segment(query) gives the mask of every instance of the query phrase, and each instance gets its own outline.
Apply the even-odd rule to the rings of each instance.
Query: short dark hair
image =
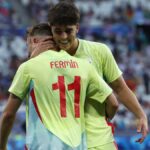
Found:
[[[54,6],[49,9],[48,14],[48,22],[52,25],[74,25],[78,23],[79,23],[80,19],[80,14],[79,10],[75,5],[73,2],[63,1],[60,2]]]
[[[26,36],[30,36],[43,35],[52,35],[51,30],[51,28],[49,24],[47,23],[42,23],[38,24],[28,28],[26,32]]]

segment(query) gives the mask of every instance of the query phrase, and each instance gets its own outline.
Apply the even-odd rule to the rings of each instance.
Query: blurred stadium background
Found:
[[[138,98],[148,117],[149,122],[150,124],[150,0],[74,0],[81,12],[81,28],[78,37],[94,41],[106,43],[111,49],[118,64],[123,72],[124,77],[128,85]],[[1,113],[7,101],[8,93],[7,91],[18,66],[27,59],[27,51],[25,39],[25,32],[27,27],[37,23],[46,21],[48,7],[58,2],[58,0],[13,0],[15,1],[7,0],[0,0],[0,113]],[[144,143],[140,145],[135,142],[136,138],[140,135],[136,135],[136,129],[135,127],[136,121],[134,117],[124,106],[120,105],[119,111],[113,120],[116,128],[115,131],[115,137],[120,150],[150,150],[150,134],[146,139]],[[19,110],[13,130],[9,140],[8,150],[23,150],[23,146],[25,141],[25,103]]]

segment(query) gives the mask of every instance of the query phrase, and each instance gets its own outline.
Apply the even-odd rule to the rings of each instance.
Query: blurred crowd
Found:
[[[127,83],[131,90],[135,93],[148,116],[149,121],[150,123],[150,53],[150,3],[146,0],[139,1],[133,0],[131,4],[125,0],[114,0],[116,1],[108,0],[74,0],[76,4],[80,10],[81,14],[80,31],[78,35],[79,38],[83,38],[89,40],[106,43],[110,48],[120,68],[123,72],[123,75]],[[0,0],[0,107],[5,103],[8,96],[8,89],[14,76],[16,70],[20,64],[26,60],[27,56],[27,48],[25,38],[25,32],[27,27],[40,22],[46,22],[47,16],[47,12],[48,8],[58,2],[58,0],[43,0],[42,2],[39,0],[17,0],[13,1],[5,0]],[[127,110],[124,106],[120,105],[119,110],[113,121],[118,129],[123,130],[135,127],[136,122],[133,115]]]

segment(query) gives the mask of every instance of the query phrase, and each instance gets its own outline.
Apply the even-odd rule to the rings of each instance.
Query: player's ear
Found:
[[[39,42],[38,38],[34,37],[31,37],[31,42],[34,43],[38,43]]]

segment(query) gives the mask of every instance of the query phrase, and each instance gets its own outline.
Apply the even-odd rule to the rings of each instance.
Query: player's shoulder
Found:
[[[23,68],[27,68],[31,66],[34,66],[35,62],[37,62],[37,60],[41,57],[37,56],[33,58],[31,58],[22,63],[19,67]]]
[[[17,73],[23,73],[27,72],[28,61],[24,61],[26,62],[21,63],[18,68],[17,71]]]
[[[33,64],[37,62],[41,62],[45,60],[46,60],[47,57],[51,57],[57,52],[55,52],[51,50],[46,50],[48,51],[45,51],[34,57],[29,59],[27,62],[28,64],[32,64],[33,62]]]
[[[110,48],[104,43],[99,42],[95,42],[81,39],[79,39],[79,45],[80,49],[81,49],[91,54],[92,55],[100,55],[101,56],[111,52]]]
[[[109,47],[104,43],[100,42],[96,42],[82,39],[79,39],[79,43],[80,43],[85,46],[89,46],[91,47],[95,46],[93,47],[104,48],[104,49],[107,48]]]

